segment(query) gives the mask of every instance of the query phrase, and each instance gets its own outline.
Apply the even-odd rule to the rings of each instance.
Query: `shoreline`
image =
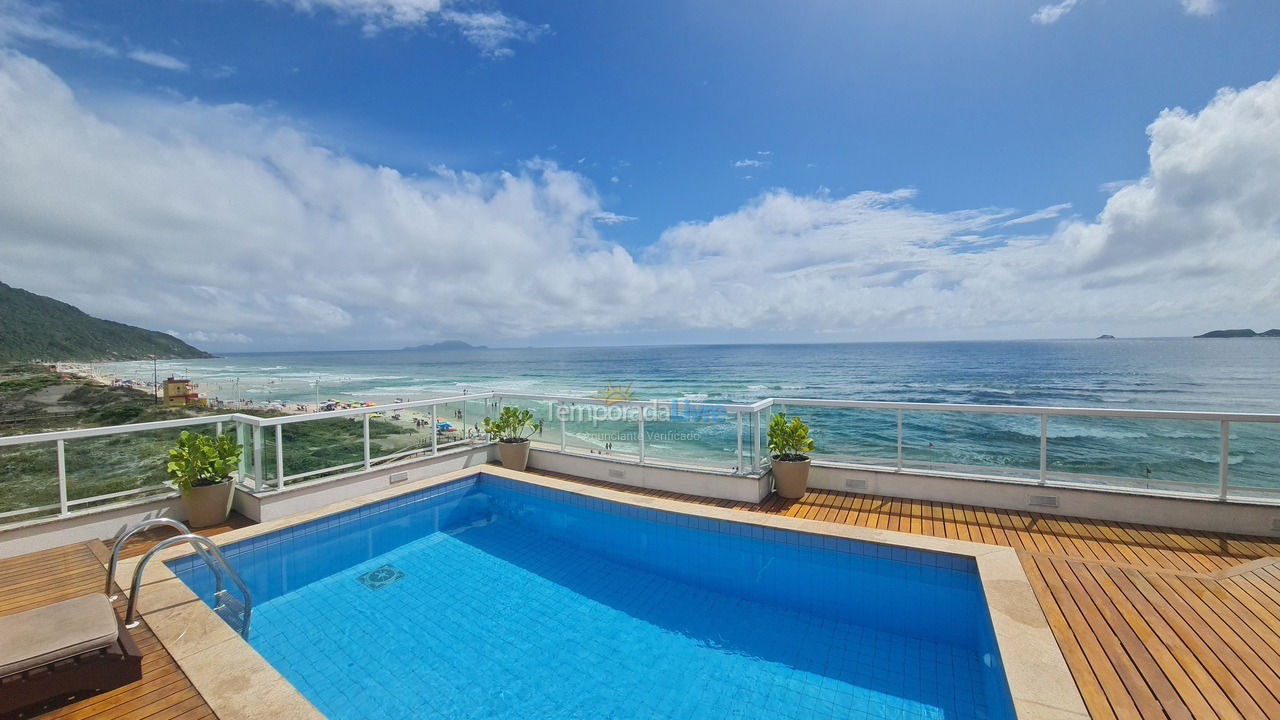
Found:
[[[362,407],[376,408],[382,404],[372,400],[324,401],[317,403],[313,401],[237,401],[205,396],[202,392],[200,396],[210,403],[203,408],[210,411],[225,410],[229,411],[270,409],[285,415],[322,414],[329,410]],[[430,419],[428,411],[414,409],[371,413],[370,418],[398,425],[404,432],[396,435],[407,436],[421,434],[428,425],[437,426],[441,422],[447,423],[451,429],[440,431],[442,440],[453,441],[464,439],[475,423],[464,425],[459,418],[439,416]],[[160,398],[163,385],[162,379],[159,386],[147,380],[142,381],[119,374],[107,372],[92,363],[61,362],[53,364],[58,373],[79,376],[106,387],[128,387]],[[200,384],[192,378],[196,391],[200,390]]]

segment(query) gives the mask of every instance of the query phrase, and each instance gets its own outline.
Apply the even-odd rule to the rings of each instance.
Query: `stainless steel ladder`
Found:
[[[139,621],[135,618],[143,571],[150,560],[161,551],[179,543],[189,543],[198,555],[210,569],[215,578],[214,611],[232,627],[237,629],[246,640],[249,636],[250,622],[253,602],[251,592],[241,578],[231,567],[216,544],[206,537],[191,532],[183,523],[167,518],[156,518],[147,520],[129,528],[115,540],[106,580],[106,593],[114,600],[118,598],[112,591],[120,550],[128,539],[140,531],[157,526],[166,526],[178,530],[180,534],[163,540],[150,549],[139,562],[134,571],[125,618],[126,627],[136,627]],[[224,578],[230,578],[240,592],[240,599],[226,590]]]

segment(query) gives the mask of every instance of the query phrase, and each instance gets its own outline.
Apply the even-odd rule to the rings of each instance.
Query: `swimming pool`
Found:
[[[256,604],[250,644],[321,711],[331,718],[723,718],[1012,718],[1013,710],[974,558],[686,515],[605,500],[484,473],[477,474],[224,546],[223,551],[253,590]],[[213,578],[194,558],[180,558],[167,564],[200,597],[211,595]]]

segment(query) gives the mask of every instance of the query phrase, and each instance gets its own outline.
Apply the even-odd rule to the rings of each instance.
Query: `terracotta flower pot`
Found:
[[[772,470],[774,475],[776,492],[780,497],[788,499],[801,499],[807,491],[807,481],[810,470],[811,460],[807,458],[800,461],[785,461],[774,458],[772,462]]]
[[[214,485],[195,487],[181,495],[182,502],[187,518],[187,524],[193,528],[205,527],[225,522],[229,514],[234,494],[234,483],[230,480]]]
[[[523,472],[527,466],[531,443],[528,438],[514,442],[499,441],[497,445],[501,462],[504,467]]]

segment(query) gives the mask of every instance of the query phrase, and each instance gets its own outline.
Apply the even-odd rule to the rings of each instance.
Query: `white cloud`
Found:
[[[208,332],[201,330],[196,330],[188,332],[182,332],[170,330],[167,333],[190,343],[200,346],[243,345],[253,342],[251,338],[241,333],[233,332]]]
[[[57,22],[57,8],[51,5],[33,5],[23,0],[0,0],[0,47],[11,46],[23,43],[33,43],[105,57],[124,57],[151,66],[170,70],[185,71],[189,69],[188,64],[167,54],[140,48],[133,49],[126,53],[111,44],[65,27]]]
[[[1218,7],[1217,0],[1180,0],[1186,12],[1193,15],[1210,15],[1217,11]]]
[[[733,165],[736,168],[761,167],[765,165],[764,161],[748,158],[740,160],[734,162]]]
[[[1114,193],[1095,220],[1070,219],[1048,234],[1010,235],[1033,217],[1059,216],[1066,204],[1024,214],[998,208],[940,212],[921,208],[915,190],[834,195],[771,190],[716,218],[675,224],[636,255],[606,238],[602,229],[625,217],[609,212],[586,177],[542,160],[528,161],[515,172],[470,173],[443,169],[414,177],[337,154],[283,120],[249,107],[151,98],[104,98],[87,107],[47,66],[10,51],[0,55],[0,262],[5,282],[64,299],[100,316],[212,338],[248,337],[272,345],[375,347],[452,336],[501,339],[552,333],[736,328],[930,335],[1048,334],[1090,323],[1105,327],[1228,318],[1280,308],[1280,92],[1280,79],[1217,95],[1202,111],[1166,110],[1150,125],[1150,172]]]
[[[1031,17],[1032,22],[1043,25],[1053,24],[1059,20],[1073,9],[1079,0],[1064,0],[1054,4],[1047,4],[1040,7]]]
[[[1062,203],[1047,207],[1029,214],[1013,218],[1002,223],[1003,226],[1012,226],[1032,223],[1044,220],[1053,219],[1061,216],[1061,214],[1072,207],[1072,203]]]
[[[481,11],[455,8],[464,4],[451,0],[262,0],[269,3],[289,6],[300,12],[330,11],[341,19],[360,23],[365,35],[374,35],[393,28],[412,29],[428,25],[434,19],[453,27],[469,42],[480,50],[486,57],[499,58],[514,55],[511,44],[518,41],[533,42],[550,29],[545,26],[538,26],[496,10]]]
[[[1144,177],[1115,191],[1094,223],[1070,222],[1060,234],[1077,267],[1095,272],[1094,283],[1123,282],[1136,273],[1158,268],[1161,281],[1194,279],[1205,284],[1195,302],[1213,303],[1216,291],[1249,306],[1248,298],[1275,297],[1277,286],[1275,268],[1280,267],[1280,189],[1280,81],[1280,77],[1241,90],[1223,89],[1198,114],[1179,108],[1164,110],[1148,128],[1150,169]],[[1235,277],[1221,288],[1213,287],[1212,278]]]
[[[548,29],[544,26],[536,26],[498,11],[482,12],[465,12],[447,11],[441,16],[447,21],[455,25],[462,35],[485,55],[491,57],[508,57],[515,53],[509,46],[514,41],[533,42]]]
[[[314,12],[318,10],[328,10],[345,19],[361,22],[366,32],[374,33],[388,28],[424,25],[432,15],[441,12],[443,4],[442,0],[264,0],[274,4],[288,5],[301,12]]]
[[[35,6],[21,0],[0,0],[0,45],[10,45],[20,42],[32,42],[65,49],[91,53],[103,56],[115,56],[119,54],[117,49],[105,43],[54,24],[55,8],[51,6]]]
[[[189,64],[165,53],[141,49],[135,49],[127,52],[127,57],[138,62],[160,68],[176,71],[189,71]]]
[[[1053,24],[1070,12],[1077,6],[1079,0],[1061,0],[1060,2],[1043,5],[1031,16],[1032,22],[1043,25]],[[1218,0],[1179,0],[1184,10],[1188,15],[1205,16],[1215,13],[1218,8]]]
[[[593,221],[606,225],[615,225],[633,221],[637,219],[636,217],[622,215],[607,211],[599,211],[592,216]]]
[[[1135,183],[1138,181],[1132,179],[1128,180],[1109,181],[1102,183],[1098,186],[1099,192],[1110,195],[1127,186]]]

